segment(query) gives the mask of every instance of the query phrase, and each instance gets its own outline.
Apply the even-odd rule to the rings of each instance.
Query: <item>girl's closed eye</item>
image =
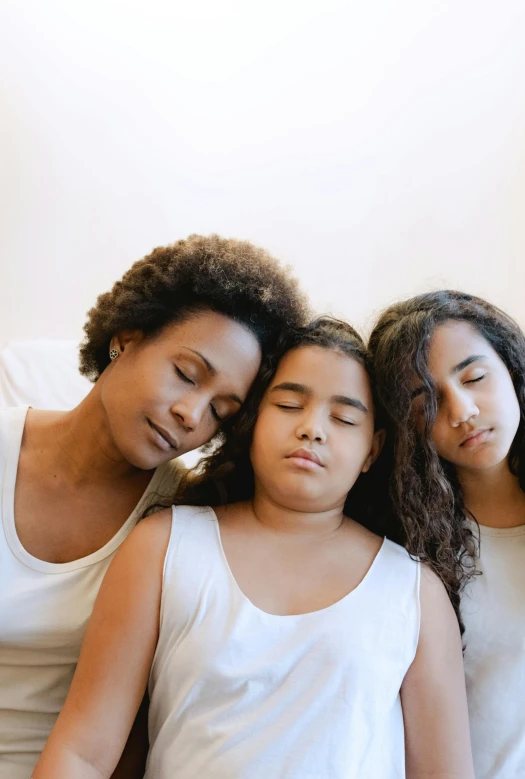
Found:
[[[463,383],[467,384],[471,384],[479,382],[486,377],[487,374],[484,374],[480,376],[472,379],[467,380]]]
[[[357,424],[354,421],[349,419],[336,416],[331,417],[336,421],[344,424],[350,426],[354,426]]]
[[[282,409],[289,410],[301,410],[302,407],[299,405],[295,405],[280,403],[279,403],[274,404],[278,407]]]

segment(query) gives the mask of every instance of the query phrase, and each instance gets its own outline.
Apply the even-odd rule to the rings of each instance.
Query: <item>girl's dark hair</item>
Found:
[[[483,336],[504,362],[512,379],[521,411],[520,423],[509,453],[509,462],[512,472],[518,476],[521,487],[525,488],[525,336],[516,323],[501,310],[484,300],[461,292],[445,290],[420,295],[391,306],[381,315],[370,336],[369,347],[372,358],[377,397],[386,417],[387,445],[384,456],[390,465],[390,493],[402,540],[408,551],[430,565],[444,582],[461,624],[459,609],[460,592],[465,583],[476,574],[477,541],[466,520],[468,510],[464,505],[461,491],[453,466],[439,457],[431,438],[431,433],[438,409],[437,391],[428,367],[429,346],[436,327],[449,321],[467,322]],[[418,432],[412,414],[412,394],[415,375],[425,389],[425,427],[422,435]]]
[[[305,327],[292,329],[282,336],[275,352],[256,382],[246,403],[230,426],[222,431],[222,444],[199,462],[183,481],[175,500],[177,504],[206,505],[219,505],[252,499],[254,494],[254,475],[250,459],[250,449],[259,407],[264,393],[275,375],[279,361],[285,354],[300,347],[315,346],[341,353],[356,360],[369,371],[369,358],[365,344],[357,332],[347,323],[328,317],[320,317]],[[349,494],[345,506],[345,513],[368,527],[376,528],[371,487],[369,473],[361,475]]]
[[[110,291],[100,295],[94,308],[89,311],[85,329],[86,336],[80,350],[80,372],[95,382],[109,363],[109,342],[118,331],[139,330],[152,336],[166,326],[201,310],[210,309],[233,319],[251,330],[258,340],[263,352],[274,348],[279,335],[285,327],[305,324],[308,316],[308,307],[294,277],[265,251],[247,242],[222,238],[217,235],[204,236],[192,235],[187,239],[155,249],[147,256],[133,265]]]

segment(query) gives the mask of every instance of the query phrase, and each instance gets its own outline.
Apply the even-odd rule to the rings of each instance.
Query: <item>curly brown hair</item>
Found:
[[[147,256],[133,265],[110,291],[100,295],[95,306],[89,311],[84,330],[86,335],[80,349],[80,372],[95,382],[109,363],[109,343],[114,334],[124,330],[140,330],[147,335],[154,335],[165,326],[199,310],[210,309],[233,319],[251,330],[258,340],[263,353],[274,348],[281,330],[303,324],[308,317],[308,305],[294,277],[264,250],[244,241],[225,239],[214,234],[208,236],[192,235],[173,244],[155,249]]]
[[[363,340],[354,328],[345,322],[326,316],[315,320],[305,327],[295,329],[283,334],[275,351],[265,368],[260,374],[245,405],[230,425],[226,425],[222,432],[222,445],[200,460],[193,470],[188,472],[182,481],[174,502],[180,505],[220,505],[252,499],[254,495],[254,474],[250,458],[250,449],[260,403],[276,372],[279,362],[285,354],[300,347],[315,346],[338,352],[356,360],[369,372],[369,355]],[[378,483],[377,474],[374,464],[367,473],[361,474],[347,497],[344,509],[346,514],[375,532],[383,533],[384,510],[379,508],[387,491],[385,482],[383,490]]]
[[[385,415],[387,430],[387,446],[384,455],[390,462],[390,492],[402,539],[408,551],[430,565],[444,582],[462,628],[460,613],[460,593],[466,582],[476,575],[477,540],[467,522],[467,516],[476,519],[464,504],[461,489],[453,466],[438,455],[431,437],[432,429],[438,410],[437,391],[428,367],[428,355],[431,339],[436,327],[450,320],[467,322],[481,334],[505,363],[513,382],[521,411],[520,423],[509,453],[509,464],[512,472],[518,476],[521,488],[525,489],[525,336],[516,323],[501,310],[484,300],[461,292],[444,290],[420,295],[393,305],[383,312],[373,330],[369,342],[377,394]],[[421,434],[417,429],[412,411],[413,375],[418,377],[425,389],[425,428]]]

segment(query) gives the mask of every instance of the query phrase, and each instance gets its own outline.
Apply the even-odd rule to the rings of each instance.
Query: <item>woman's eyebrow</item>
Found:
[[[206,357],[199,352],[188,347],[186,347],[188,351],[194,354],[201,359],[205,366],[208,372],[212,376],[217,376],[217,370],[209,361]],[[244,401],[236,394],[231,394],[226,397],[240,405],[242,405]]]
[[[199,357],[204,364],[207,370],[211,376],[215,376],[217,373],[216,369],[210,362],[206,357],[199,352],[188,347],[186,347],[188,351],[195,355]]]

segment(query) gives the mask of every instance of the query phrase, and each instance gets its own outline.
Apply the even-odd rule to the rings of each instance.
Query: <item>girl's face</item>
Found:
[[[223,315],[207,310],[189,315],[182,321],[167,325],[157,336],[145,338],[139,333],[127,333],[113,339],[111,346],[120,350],[118,358],[105,370],[101,378],[101,398],[114,444],[127,461],[139,468],[150,469],[202,445],[216,434],[222,422],[238,412],[259,369],[261,354],[258,340],[248,329]]]
[[[368,375],[360,363],[352,358],[333,351],[315,346],[303,346],[288,352],[280,362],[276,374],[261,403],[252,441],[251,456],[257,491],[263,493],[280,506],[310,513],[324,511],[343,505],[349,491],[362,471],[366,471],[379,453],[382,435],[374,432],[374,412],[372,395]]]
[[[438,414],[432,430],[432,439],[439,455],[460,469],[481,470],[491,468],[506,460],[518,427],[520,418],[520,409],[510,374],[500,357],[480,333],[470,323],[459,321],[450,321],[436,328],[430,345],[428,367],[436,385],[438,396]],[[413,402],[418,426],[420,430],[424,427],[423,408],[423,392],[416,387]]]

